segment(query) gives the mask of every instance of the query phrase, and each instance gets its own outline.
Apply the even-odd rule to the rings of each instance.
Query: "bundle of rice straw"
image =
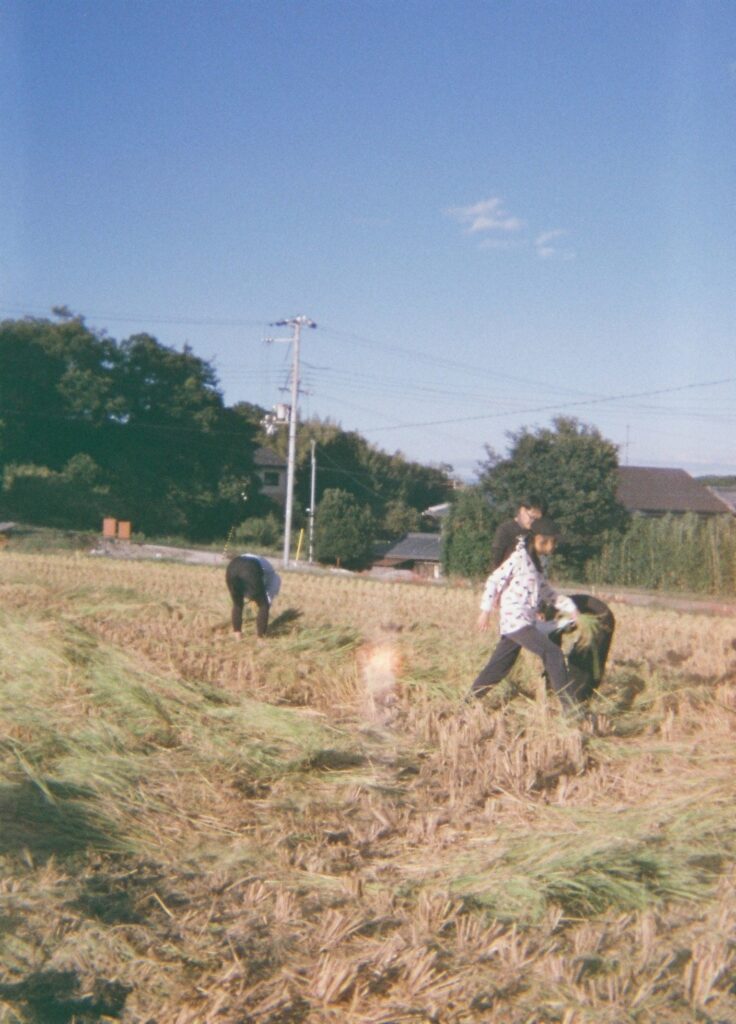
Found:
[[[601,619],[597,614],[579,612],[576,619],[577,633],[576,643],[583,648],[588,648],[592,646],[602,627]]]

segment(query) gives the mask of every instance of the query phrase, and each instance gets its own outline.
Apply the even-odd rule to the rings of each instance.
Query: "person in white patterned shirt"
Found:
[[[469,696],[479,698],[506,676],[514,665],[522,648],[530,651],[541,658],[548,678],[564,709],[572,711],[576,702],[568,691],[569,678],[563,652],[540,627],[539,609],[541,602],[552,605],[574,622],[577,616],[577,607],[570,598],[556,593],[544,576],[540,558],[553,554],[559,534],[556,524],[545,515],[533,522],[529,536],[520,539],[513,553],[488,577],[481,602],[478,628],[482,631],[488,630],[492,609],[499,608],[501,637],[489,660],[472,685]]]

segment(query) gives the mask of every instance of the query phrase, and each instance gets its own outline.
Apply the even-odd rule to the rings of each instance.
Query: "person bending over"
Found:
[[[268,626],[270,606],[280,590],[281,580],[271,564],[266,558],[253,554],[242,554],[232,559],[226,568],[226,582],[232,601],[231,621],[235,638],[240,640],[242,633],[242,623],[244,602],[247,598],[257,605],[256,632],[259,638],[265,636]]]
[[[548,517],[540,517],[532,523],[529,537],[520,538],[511,556],[488,577],[481,602],[478,627],[482,632],[488,629],[491,612],[498,605],[500,612],[500,639],[489,661],[472,684],[470,696],[480,697],[509,674],[523,647],[541,658],[550,683],[566,712],[574,709],[576,702],[570,691],[567,668],[562,650],[539,628],[538,607],[543,602],[551,605],[574,621],[577,616],[577,608],[570,598],[556,593],[544,576],[539,558],[553,554],[559,534],[556,524]]]
[[[538,497],[530,495],[520,500],[515,518],[507,520],[499,525],[495,532],[492,543],[491,562],[491,572],[501,565],[513,552],[517,544],[519,537],[527,537],[534,521],[547,513],[544,503]]]

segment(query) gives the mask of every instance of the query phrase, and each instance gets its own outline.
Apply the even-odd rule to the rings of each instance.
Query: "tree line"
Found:
[[[267,444],[286,457],[286,431],[269,438],[261,427],[267,410],[246,401],[226,407],[214,368],[186,347],[178,352],[145,332],[117,341],[62,307],[51,319],[27,318],[0,322],[0,515],[34,524],[76,529],[98,529],[103,515],[130,520],[138,533],[203,541],[234,536],[245,545],[276,546],[280,542],[283,511],[262,493],[253,458],[259,446]],[[520,495],[541,494],[563,531],[563,543],[555,560],[555,575],[576,581],[721,593],[736,593],[736,518],[701,519],[697,517],[631,518],[616,500],[618,449],[594,427],[570,417],[557,417],[550,426],[511,432],[505,456],[487,447],[476,485],[455,492],[449,465],[426,466],[379,449],[357,434],[328,419],[313,418],[300,423],[295,484],[295,528],[305,525],[310,495],[310,447],[317,444],[317,558],[357,568],[371,563],[374,537],[389,539],[427,527],[422,510],[451,499],[451,511],[442,537],[445,573],[478,579],[488,572],[491,540],[498,523],[514,514]]]
[[[59,307],[52,318],[25,318],[0,322],[0,504],[4,515],[35,524],[80,529],[98,529],[103,514],[132,521],[135,530],[148,535],[175,535],[194,540],[220,539],[240,524],[268,519],[277,523],[282,510],[263,494],[253,458],[260,444],[283,448],[286,436],[267,437],[260,426],[266,410],[246,402],[226,407],[214,367],[186,347],[180,352],[144,332],[119,341],[89,327],[84,318]],[[303,522],[309,498],[309,437],[314,437],[319,447],[318,503],[326,491],[336,488],[352,496],[370,513],[370,529],[390,536],[421,525],[420,510],[447,497],[452,486],[447,467],[426,467],[375,448],[357,434],[343,431],[337,424],[316,420],[300,425],[300,445],[296,479],[295,524]]]
[[[514,514],[520,497],[526,494],[542,495],[564,535],[552,568],[556,576],[576,582],[713,594],[736,594],[736,517],[728,514],[704,517],[693,514],[656,517],[629,514],[616,499],[618,458],[615,445],[601,436],[597,429],[574,418],[558,417],[549,428],[523,429],[509,435],[509,451],[504,459],[491,449],[480,469],[478,485],[461,492],[451,511],[443,545],[444,571],[477,579],[489,572],[490,538],[501,521]],[[732,478],[716,478],[713,483],[732,484]]]

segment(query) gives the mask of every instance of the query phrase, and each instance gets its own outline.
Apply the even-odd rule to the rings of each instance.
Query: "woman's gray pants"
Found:
[[[568,692],[569,680],[564,655],[560,647],[533,626],[529,625],[513,632],[502,636],[489,661],[472,684],[471,693],[474,697],[481,697],[509,673],[516,661],[522,648],[530,651],[541,658],[548,678],[563,707],[570,708],[576,703]]]

